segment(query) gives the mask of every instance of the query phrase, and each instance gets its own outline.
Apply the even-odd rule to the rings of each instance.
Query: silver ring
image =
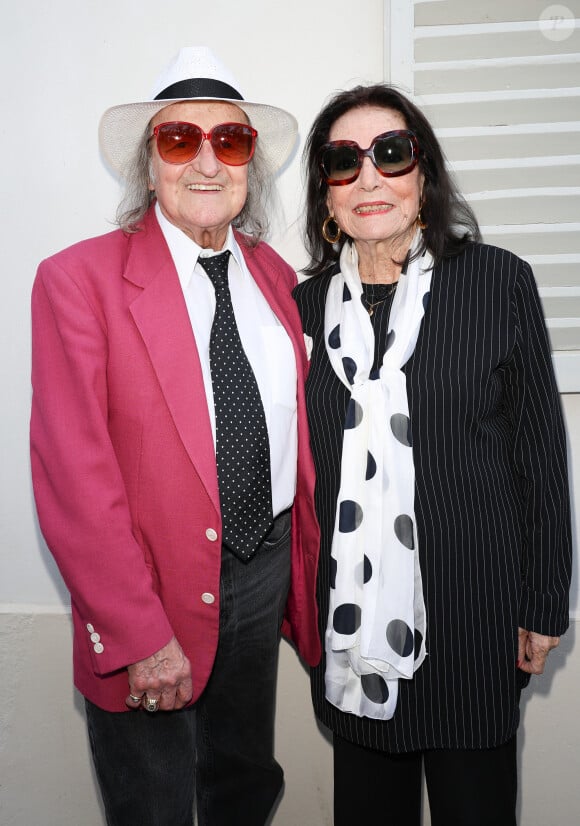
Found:
[[[136,696],[130,693],[129,696],[130,699],[135,703],[140,703],[142,699],[142,696]]]
[[[153,698],[145,697],[145,709],[149,712],[156,712],[158,709],[159,701]]]

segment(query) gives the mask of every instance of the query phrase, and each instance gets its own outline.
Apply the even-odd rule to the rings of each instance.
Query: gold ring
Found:
[[[159,701],[153,698],[145,697],[145,709],[149,712],[156,712],[158,709]]]
[[[130,693],[129,696],[130,699],[135,703],[140,703],[142,699],[142,696],[136,696]]]

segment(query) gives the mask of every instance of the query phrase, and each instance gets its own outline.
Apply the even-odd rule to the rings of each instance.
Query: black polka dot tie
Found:
[[[222,543],[241,559],[249,560],[272,525],[270,453],[265,415],[256,379],[243,347],[236,322],[228,282],[229,251],[210,257],[198,259],[215,287],[216,309],[210,337],[210,366],[214,399],[216,430],[216,456],[222,518]]]

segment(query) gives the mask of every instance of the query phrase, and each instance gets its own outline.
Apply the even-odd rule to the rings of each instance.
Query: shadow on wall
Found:
[[[577,623],[571,620],[569,628],[561,638],[560,645],[549,653],[544,674],[532,677],[529,684],[522,692],[520,704],[520,725],[518,731],[518,768],[519,782],[517,812],[517,823],[524,823],[523,814],[524,801],[538,793],[535,789],[537,779],[541,785],[539,792],[543,798],[550,797],[550,778],[566,760],[565,754],[567,738],[571,753],[576,755],[577,743],[573,742],[577,729],[575,725],[566,731],[562,730],[561,718],[558,725],[558,717],[563,707],[573,708],[577,701],[577,687],[568,685],[559,672],[573,665],[570,661],[575,644]],[[540,777],[535,777],[538,770],[532,771],[527,764],[540,766]],[[567,688],[573,695],[563,702],[562,694]],[[562,761],[550,759],[556,754],[564,755]],[[522,771],[525,755],[526,771]]]

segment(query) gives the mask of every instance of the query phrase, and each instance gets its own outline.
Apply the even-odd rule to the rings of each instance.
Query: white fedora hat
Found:
[[[228,70],[207,47],[187,47],[182,49],[157,79],[149,100],[115,106],[107,110],[102,117],[99,126],[99,141],[104,158],[113,170],[123,176],[148,123],[157,112],[173,103],[191,100],[215,100],[233,103],[245,112],[254,128],[258,131],[258,139],[261,150],[272,172],[278,170],[288,158],[294,146],[297,134],[297,121],[291,114],[282,109],[264,104],[246,101],[240,91],[239,85]]]

